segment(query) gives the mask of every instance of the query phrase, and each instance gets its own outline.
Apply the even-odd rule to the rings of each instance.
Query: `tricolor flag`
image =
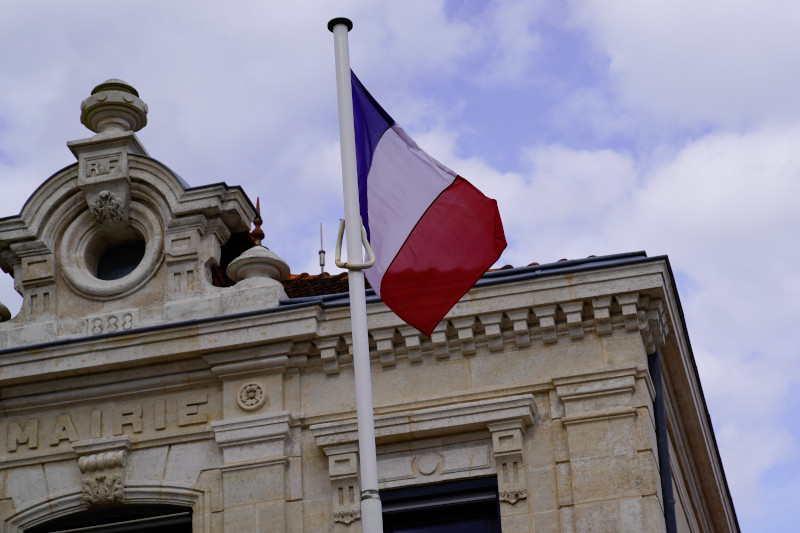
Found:
[[[496,202],[484,195],[467,181],[422,151],[371,96],[351,71],[360,211],[377,263],[365,271],[366,278],[387,306],[406,322],[429,335],[446,314],[500,256],[507,245]]]

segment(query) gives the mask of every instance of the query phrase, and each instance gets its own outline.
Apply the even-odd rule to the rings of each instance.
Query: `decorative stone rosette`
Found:
[[[250,411],[258,409],[266,403],[267,395],[264,386],[259,383],[254,382],[250,382],[241,386],[237,395],[237,403],[242,409]]]

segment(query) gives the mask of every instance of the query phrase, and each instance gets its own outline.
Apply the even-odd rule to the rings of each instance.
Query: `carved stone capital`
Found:
[[[594,414],[604,417],[619,411],[627,412],[630,406],[630,401],[636,389],[637,375],[638,371],[635,366],[587,374],[583,374],[553,379],[556,395],[563,406],[566,417],[583,416]]]

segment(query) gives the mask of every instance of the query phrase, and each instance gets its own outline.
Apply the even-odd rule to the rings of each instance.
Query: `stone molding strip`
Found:
[[[533,425],[535,414],[533,395],[523,395],[454,404],[376,416],[375,421],[376,442],[380,443],[456,433],[487,428],[487,424],[520,419],[527,426]],[[324,450],[331,446],[357,442],[357,422],[354,418],[341,421],[316,424],[309,426],[318,446]]]

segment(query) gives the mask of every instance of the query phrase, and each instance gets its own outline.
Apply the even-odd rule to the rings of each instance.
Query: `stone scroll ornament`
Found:
[[[124,502],[124,477],[126,462],[126,453],[122,451],[112,451],[81,457],[78,462],[79,468],[83,475],[81,497],[90,507],[99,507]]]

